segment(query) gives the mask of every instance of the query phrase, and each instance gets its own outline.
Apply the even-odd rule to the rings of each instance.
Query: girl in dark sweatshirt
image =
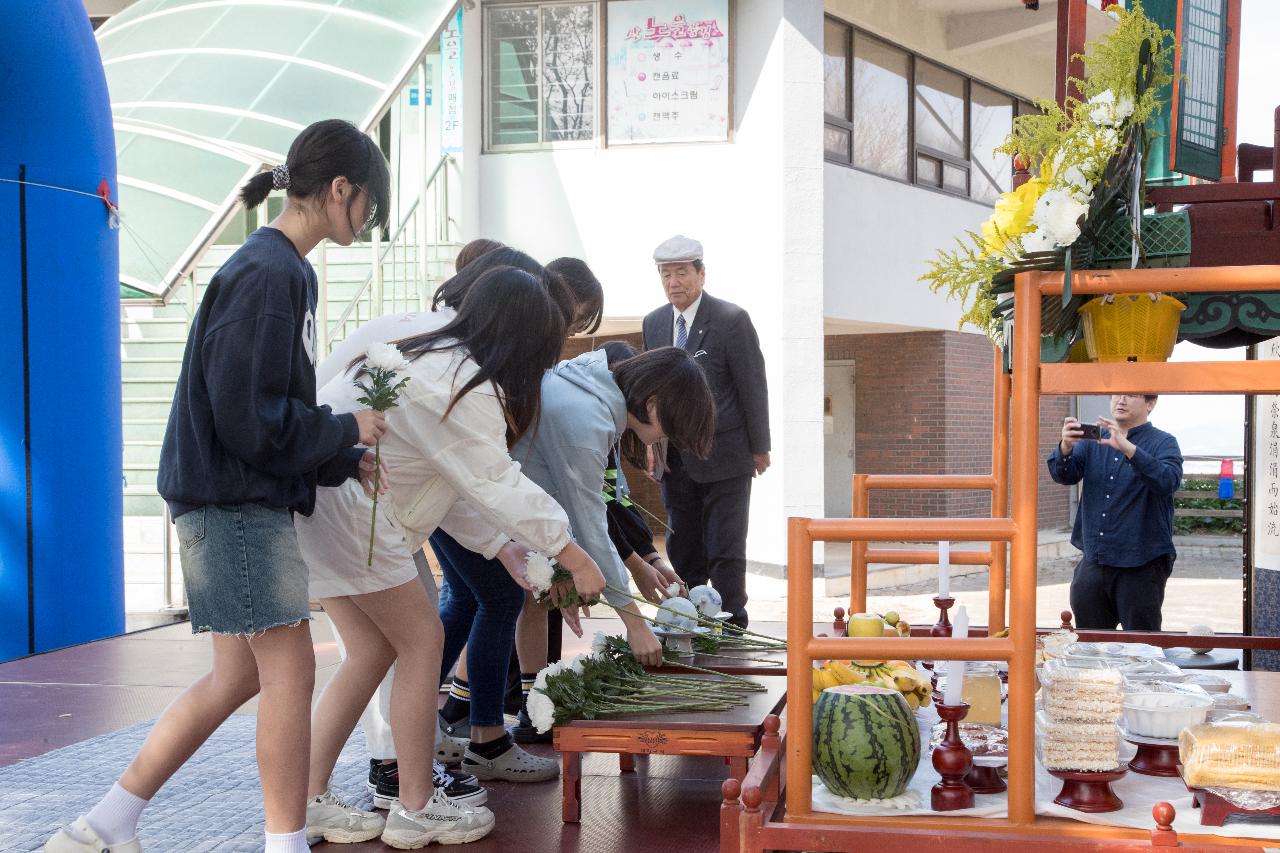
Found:
[[[254,232],[212,279],[192,325],[161,454],[158,488],[176,521],[193,632],[212,632],[213,668],[167,707],[126,772],[94,809],[58,833],[44,849],[50,853],[141,853],[136,827],[141,810],[185,760],[241,705],[259,693],[257,749],[265,811],[265,853],[307,853],[305,819],[308,809],[344,808],[337,802],[308,803],[306,797],[314,659],[310,632],[307,569],[299,552],[291,515],[311,513],[318,484],[335,485],[352,478],[371,484],[374,455],[355,445],[372,446],[386,430],[382,414],[370,411],[339,415],[316,403],[315,368],[319,333],[315,324],[318,280],[305,255],[324,239],[348,246],[367,228],[386,226],[390,181],[386,160],[374,142],[347,121],[327,120],[306,127],[291,146],[286,163],[251,179],[240,192],[246,209],[262,204],[272,189],[287,190],[287,207],[271,224]]]

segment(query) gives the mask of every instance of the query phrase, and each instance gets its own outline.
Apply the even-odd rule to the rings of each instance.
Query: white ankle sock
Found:
[[[289,833],[265,833],[265,846],[264,853],[308,853],[309,849],[306,838],[306,829],[305,828]]]
[[[112,845],[133,840],[137,834],[137,825],[141,813],[149,801],[141,798],[129,792],[116,783],[103,798],[86,816],[86,821],[98,834],[105,843]]]

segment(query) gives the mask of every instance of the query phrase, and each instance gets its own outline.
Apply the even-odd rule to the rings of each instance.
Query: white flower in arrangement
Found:
[[[554,662],[541,669],[535,679],[534,688],[545,690],[548,678],[552,677],[559,674],[563,671],[564,667],[561,662]]]
[[[1052,164],[1053,184],[1067,189],[1080,200],[1087,203],[1092,199],[1093,185],[1086,175],[1082,163],[1073,163],[1065,166],[1066,152],[1061,149],[1054,157]]]
[[[675,630],[686,630],[693,627],[697,624],[698,610],[695,604],[687,598],[673,598],[667,600],[659,607],[655,618],[658,624],[662,625]]]
[[[1119,126],[1133,114],[1135,104],[1132,96],[1126,94],[1117,99],[1114,92],[1110,90],[1105,90],[1089,100],[1089,107],[1090,117],[1096,124],[1112,127]]]
[[[408,368],[409,364],[397,347],[388,343],[374,343],[369,345],[366,353],[365,368],[371,371],[376,370],[398,372]]]
[[[554,726],[555,710],[554,702],[544,693],[536,689],[528,695],[526,702],[526,709],[531,721],[539,733],[544,733],[548,731]]]
[[[1054,250],[1055,245],[1051,237],[1040,231],[1032,231],[1020,236],[1021,243],[1024,254],[1049,252]]]
[[[605,651],[608,645],[608,637],[603,631],[597,631],[593,637],[592,648],[593,655],[602,655]]]
[[[583,662],[589,659],[590,655],[579,654],[564,664],[564,669],[575,673],[581,675],[583,671]]]
[[[666,587],[665,594],[667,598],[674,598],[680,596],[680,585],[673,582]]]
[[[706,585],[702,585],[692,588],[689,592],[689,599],[695,606],[700,614],[705,617],[714,617],[721,611],[723,602],[720,594],[713,587]]]
[[[554,569],[550,560],[544,555],[535,551],[529,551],[526,557],[526,570],[527,578],[536,594],[541,595],[551,588]]]
[[[1081,201],[1066,189],[1052,189],[1045,192],[1037,202],[1031,217],[1031,222],[1044,239],[1051,240],[1055,246],[1070,246],[1080,235],[1079,219],[1087,213],[1088,204]]]

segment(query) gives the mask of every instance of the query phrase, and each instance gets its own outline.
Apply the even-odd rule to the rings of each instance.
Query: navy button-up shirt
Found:
[[[1084,481],[1071,541],[1094,563],[1118,567],[1140,566],[1162,555],[1177,556],[1172,540],[1173,514],[1173,496],[1182,480],[1182,457],[1177,441],[1173,436],[1147,423],[1128,431],[1127,437],[1137,448],[1131,460],[1118,450],[1091,440],[1078,440],[1069,455],[1063,456],[1058,445],[1047,461],[1049,473],[1055,482],[1068,486]]]

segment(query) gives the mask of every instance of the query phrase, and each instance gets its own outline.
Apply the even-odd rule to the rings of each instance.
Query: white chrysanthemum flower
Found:
[[[399,372],[408,368],[409,363],[396,346],[386,343],[372,343],[367,349],[365,361],[365,367],[370,370],[379,370],[395,372]]]
[[[666,587],[665,594],[667,598],[674,598],[680,596],[680,585],[673,582]]]
[[[1079,219],[1087,213],[1088,205],[1082,202],[1065,189],[1052,189],[1044,193],[1038,201],[1032,214],[1031,221],[1035,228],[1056,246],[1068,246],[1075,242],[1080,233]]]
[[[546,689],[548,677],[549,678],[559,674],[563,671],[563,666],[561,662],[554,662],[549,664],[540,671],[535,679],[534,688],[544,690]]]
[[[544,733],[548,731],[554,726],[555,714],[555,706],[553,701],[544,693],[539,690],[535,689],[528,696],[526,700],[526,709],[531,721],[539,733]]]
[[[608,646],[608,637],[603,631],[597,631],[593,637],[592,648],[593,655],[602,655]]]
[[[1023,251],[1028,254],[1046,252],[1051,251],[1056,247],[1051,237],[1040,231],[1032,231],[1020,236]]]
[[[1089,100],[1089,110],[1090,118],[1097,124],[1109,127],[1115,127],[1120,125],[1133,114],[1135,106],[1134,98],[1130,95],[1126,94],[1117,99],[1114,92],[1109,89],[1100,93]]]
[[[691,589],[689,593],[689,599],[695,606],[700,614],[706,617],[713,617],[721,611],[723,602],[721,594],[709,585],[700,585]]]
[[[583,671],[583,663],[591,657],[589,655],[579,654],[572,658],[564,665],[564,669],[574,672],[576,674],[581,675]]]
[[[526,569],[527,577],[536,594],[542,594],[548,591],[552,585],[552,580],[554,573],[554,569],[550,560],[544,555],[535,551],[529,551],[526,557]]]
[[[696,624],[698,615],[697,606],[687,598],[672,598],[664,602],[658,609],[655,620],[660,624],[678,630],[684,630]]]

